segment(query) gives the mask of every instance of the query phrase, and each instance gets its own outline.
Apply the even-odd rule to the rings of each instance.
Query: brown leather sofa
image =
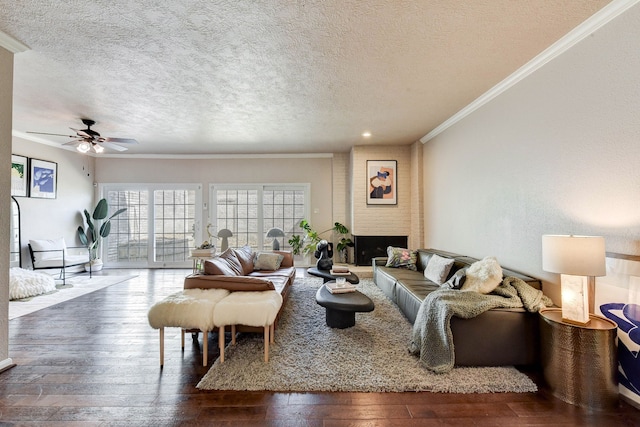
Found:
[[[276,326],[289,295],[291,287],[295,279],[296,272],[292,253],[288,251],[275,251],[270,253],[282,255],[282,260],[277,269],[273,270],[262,269],[256,270],[254,265],[255,255],[248,247],[237,249],[230,248],[221,254],[205,262],[205,269],[204,274],[191,274],[184,279],[183,289],[189,289],[193,288],[208,289],[222,288],[232,291],[256,291],[275,290],[281,294],[283,299],[282,306],[275,321]],[[246,326],[238,326],[237,331],[242,332],[262,332],[262,328],[257,328]]]
[[[525,309],[508,309],[496,308],[470,319],[452,317],[451,324],[455,355],[455,364],[459,366],[477,366],[536,365],[539,361],[539,340],[538,313],[528,313]],[[433,254],[437,254],[455,260],[447,279],[460,269],[468,267],[478,259],[453,253],[434,249],[418,249],[417,254],[417,271],[400,268],[384,267],[388,258],[378,257],[373,259],[373,279],[377,286],[395,303],[410,322],[414,323],[419,307],[428,294],[440,287],[424,277],[424,270]],[[540,280],[503,267],[503,275],[520,278],[536,289],[542,289]]]

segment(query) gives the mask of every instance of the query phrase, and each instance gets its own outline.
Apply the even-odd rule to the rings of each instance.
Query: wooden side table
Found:
[[[617,381],[617,361],[615,341],[617,333],[617,325],[609,319],[596,315],[590,315],[590,323],[584,326],[579,326],[563,322],[561,309],[549,308],[540,311],[541,348],[543,376],[553,395],[566,402],[586,408],[600,410],[611,409],[617,406],[619,397]]]

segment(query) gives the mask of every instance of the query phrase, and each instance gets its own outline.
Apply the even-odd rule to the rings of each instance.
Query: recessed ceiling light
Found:
[[[366,131],[362,133],[362,135],[364,138],[368,138],[371,137],[371,132],[367,131]]]

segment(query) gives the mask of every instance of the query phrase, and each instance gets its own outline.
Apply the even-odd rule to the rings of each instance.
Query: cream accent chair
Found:
[[[89,269],[90,277],[92,276],[89,251],[86,247],[67,247],[63,237],[52,240],[30,240],[28,245],[33,267],[33,270],[48,269],[60,269],[60,273],[59,277],[65,285],[66,283],[66,269],[69,267],[84,265],[89,263],[90,267]],[[87,253],[79,253],[80,248]]]

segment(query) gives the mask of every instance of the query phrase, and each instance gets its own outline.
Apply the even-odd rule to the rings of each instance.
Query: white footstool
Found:
[[[164,327],[181,327],[182,346],[184,350],[184,337],[185,329],[197,329],[203,332],[203,366],[207,366],[208,338],[208,332],[214,330],[215,326],[213,317],[215,306],[222,300],[229,295],[230,291],[222,289],[188,289],[173,294],[154,304],[148,311],[148,320],[151,327],[160,330],[160,367],[164,365]]]
[[[235,345],[235,325],[241,325],[264,328],[264,360],[268,363],[269,351],[269,342],[274,343],[274,323],[283,301],[282,297],[277,291],[270,291],[241,291],[233,292],[218,303],[214,311],[214,323],[219,329],[220,364],[224,362],[224,331],[226,326],[231,326],[232,344]]]

